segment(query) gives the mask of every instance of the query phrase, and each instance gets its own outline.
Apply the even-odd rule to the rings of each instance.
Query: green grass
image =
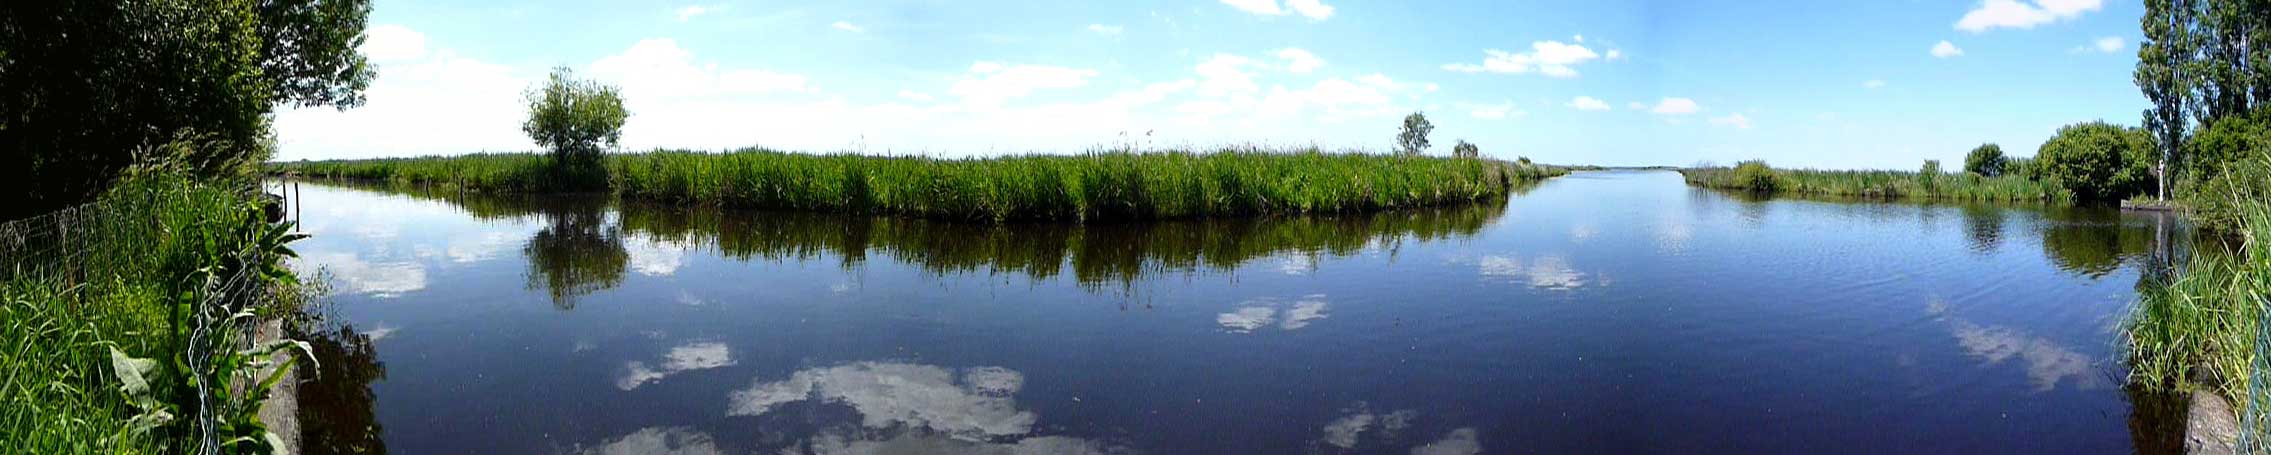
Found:
[[[1319,152],[1315,150],[1222,149],[1209,152],[1099,152],[1076,155],[1033,155],[977,159],[866,156],[847,154],[819,155],[752,149],[720,154],[672,151],[611,155],[605,160],[604,185],[589,172],[555,172],[545,157],[528,154],[499,154],[402,159],[284,163],[270,169],[309,177],[389,181],[488,191],[553,192],[610,189],[626,198],[730,207],[883,214],[980,221],[1041,220],[1111,221],[1214,217],[1280,213],[1345,213],[1443,205],[1504,197],[1515,183],[1565,174],[1565,169],[1486,160]]]
[[[2257,351],[2264,340],[2260,331],[2267,298],[2271,298],[2271,244],[2263,243],[2271,237],[2271,201],[2236,186],[2226,193],[2234,196],[2231,215],[2236,217],[2236,226],[2213,230],[2214,237],[2224,241],[2201,246],[2172,276],[2151,272],[2139,286],[2141,300],[2124,326],[2131,381],[2158,389],[2189,390],[2197,386],[2231,399],[2242,413],[2271,413],[2247,399],[2251,388],[2261,389],[2271,384],[2250,384],[2252,373],[2260,366]],[[2254,157],[2253,167],[2271,170],[2271,155]],[[2270,428],[2249,428],[2258,437],[2271,436]],[[2271,390],[2256,390],[2256,395],[2271,395]]]
[[[11,238],[0,240],[0,349],[0,447],[11,453],[69,454],[82,453],[183,453],[191,449],[193,430],[189,421],[200,402],[181,368],[186,342],[180,337],[184,310],[208,297],[208,288],[196,279],[199,269],[214,266],[240,247],[247,226],[258,224],[251,200],[231,185],[202,182],[173,173],[126,178],[95,202],[65,215],[51,215],[13,224],[6,229]],[[177,417],[170,423],[145,431],[132,431],[129,420],[142,412],[122,390],[109,353],[113,347],[132,357],[158,359],[149,396]],[[70,228],[68,235],[35,225],[45,221]]]
[[[1763,179],[1752,173],[1738,172],[1738,168],[1689,168],[1678,170],[1689,184],[1703,187],[1794,195],[1843,197],[1895,200],[1947,200],[1951,201],[2072,203],[2072,194],[2054,182],[2038,181],[2015,175],[1988,178],[1970,174],[1943,174],[1925,178],[1918,172],[1896,171],[1855,171],[1771,169]]]

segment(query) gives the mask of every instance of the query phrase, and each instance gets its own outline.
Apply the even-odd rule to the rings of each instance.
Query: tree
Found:
[[[1925,160],[1919,172],[1918,177],[1919,183],[1928,191],[1936,187],[1938,180],[1943,173],[1939,160]]]
[[[2156,136],[2161,145],[2155,171],[2160,188],[2167,188],[2167,171],[2172,161],[2178,161],[2182,142],[2187,130],[2186,106],[2192,95],[2190,83],[2183,71],[2193,65],[2190,32],[2193,14],[2193,0],[2145,0],[2146,12],[2141,22],[2144,39],[2139,48],[2139,61],[2133,73],[2133,80],[2153,106],[2144,111],[2144,128]],[[2156,195],[2160,200],[2166,200],[2167,194],[2164,190]]]
[[[2155,146],[2152,135],[2140,129],[2127,128],[2096,121],[2063,126],[2055,136],[2043,144],[2036,157],[2042,175],[2060,182],[2079,199],[2090,201],[2114,200],[2132,195],[2153,183],[2150,176]]]
[[[1988,143],[1974,148],[1966,157],[1964,171],[1986,177],[1996,177],[2003,174],[2008,161],[1998,144]]]
[[[1426,119],[1423,112],[1414,112],[1403,119],[1402,128],[1397,137],[1398,151],[1405,155],[1420,155],[1431,145],[1427,137],[1434,128],[1431,122]]]
[[[555,68],[545,84],[526,93],[529,115],[522,129],[540,146],[550,151],[556,162],[571,164],[594,164],[605,149],[618,146],[622,127],[628,116],[617,88],[596,81],[576,79],[571,69],[563,66]]]
[[[213,177],[247,176],[270,155],[268,114],[276,105],[355,107],[374,73],[354,48],[360,44],[369,8],[368,0],[266,0],[239,2],[168,0],[125,2],[95,0],[0,1],[0,95],[0,145],[16,165],[0,170],[0,195],[12,202],[0,208],[0,218],[14,218],[52,210],[91,198],[128,167],[142,162],[135,151],[182,139],[197,143],[187,153],[168,156],[198,175]]]
[[[1453,150],[1454,157],[1461,158],[1468,158],[1470,159],[1479,157],[1479,147],[1460,138],[1456,143]]]

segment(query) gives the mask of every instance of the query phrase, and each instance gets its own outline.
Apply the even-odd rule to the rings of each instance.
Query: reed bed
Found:
[[[1095,152],[1077,155],[1036,155],[967,159],[793,153],[751,148],[727,153],[667,151],[612,155],[603,161],[604,184],[594,184],[593,171],[562,171],[544,156],[530,154],[294,163],[278,165],[272,170],[310,177],[419,183],[474,190],[549,192],[608,189],[624,197],[691,205],[897,215],[977,221],[1043,220],[1102,221],[1196,218],[1284,213],[1346,213],[1454,204],[1504,197],[1515,183],[1565,174],[1566,169],[1489,160],[1239,148],[1227,148],[1206,152]]]
[[[2015,175],[1984,177],[1972,174],[1942,174],[1927,177],[1918,172],[1872,170],[1866,171],[1772,169],[1762,175],[1735,168],[1691,168],[1679,170],[1689,184],[1703,187],[1780,194],[1899,200],[1946,200],[1951,201],[2072,203],[2073,194],[2055,182],[2035,180]]]
[[[2263,416],[2271,413],[2267,403],[2249,397],[2271,397],[2271,384],[2252,383],[2250,379],[2271,376],[2262,356],[2267,335],[2260,326],[2271,297],[2271,246],[2263,243],[2271,237],[2271,200],[2236,187],[2221,192],[2234,197],[2232,208],[2239,224],[2236,228],[2210,232],[2215,240],[2197,250],[2175,270],[2150,271],[2139,287],[2141,300],[2124,326],[2131,381],[2152,386],[2175,388],[2206,387],[2232,400],[2242,412]],[[2253,169],[2271,169],[2271,155],[2254,157]],[[2258,427],[2247,430],[2267,437],[2263,419],[2251,419]],[[2258,186],[2263,174],[2254,174]]]

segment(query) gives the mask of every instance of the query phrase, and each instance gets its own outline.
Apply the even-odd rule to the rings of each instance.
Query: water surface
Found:
[[[2165,402],[2122,388],[2117,329],[2145,267],[2176,230],[2169,220],[2102,210],[1749,199],[1685,186],[1673,172],[1590,172],[1550,180],[1498,204],[1368,215],[1079,226],[1048,224],[985,226],[911,220],[656,206],[597,197],[484,197],[302,185],[301,218],[315,237],[298,244],[303,268],[325,270],[333,287],[323,380],[304,389],[315,446],[365,446],[403,453],[2119,453],[2167,451],[2175,442]]]

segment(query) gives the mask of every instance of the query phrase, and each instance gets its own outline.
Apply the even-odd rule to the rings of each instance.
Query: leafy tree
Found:
[[[2187,130],[2187,105],[2192,95],[2190,82],[2183,72],[2193,65],[2193,45],[2190,32],[2193,20],[2193,0],[2145,0],[2146,13],[2140,23],[2145,38],[2140,44],[2139,61],[2133,73],[2133,80],[2153,106],[2144,111],[2144,128],[2156,136],[2161,145],[2156,166],[2164,171],[2158,173],[2161,187],[2166,187],[2166,175],[2170,162],[2179,160],[2180,147]],[[2164,201],[2167,195],[2163,192],[2156,196]]]
[[[1457,141],[1453,149],[1453,156],[1459,158],[1475,158],[1479,157],[1479,147],[1462,139]]]
[[[1431,122],[1427,120],[1423,112],[1415,112],[1404,117],[1400,132],[1397,137],[1398,151],[1405,155],[1419,155],[1431,146],[1427,137],[1434,128]]]
[[[2003,174],[2008,161],[1998,144],[1988,143],[1975,148],[1966,156],[1965,165],[1965,171],[1985,177],[1996,177]]]
[[[12,202],[0,208],[0,218],[14,218],[44,212],[86,200],[103,189],[125,169],[145,159],[135,151],[183,139],[199,144],[187,153],[171,156],[196,174],[211,177],[247,175],[270,154],[268,113],[276,106],[358,106],[374,72],[358,53],[369,7],[368,0],[266,0],[235,2],[172,0],[125,2],[91,0],[0,1],[0,95],[0,148],[15,157],[0,175],[0,193]]]
[[[529,90],[526,95],[530,115],[522,128],[538,145],[548,150],[559,163],[594,164],[604,150],[618,145],[622,127],[628,116],[617,88],[594,81],[577,79],[568,67],[556,67],[543,87]]]
[[[2079,199],[2094,201],[2113,200],[2129,196],[2151,185],[2150,169],[2156,147],[2151,135],[2140,129],[2133,129],[2094,121],[2062,127],[2055,136],[2043,144],[2037,155],[2040,171],[2045,177],[2057,179]]]

